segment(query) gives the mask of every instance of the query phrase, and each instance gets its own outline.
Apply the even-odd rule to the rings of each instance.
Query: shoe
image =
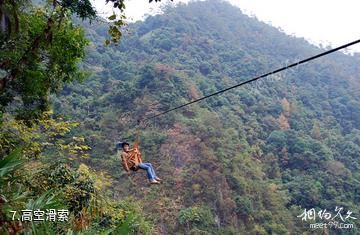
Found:
[[[159,181],[163,181],[158,177],[156,177],[155,180]]]
[[[160,184],[160,182],[156,180],[152,180],[151,182],[150,180],[150,184]]]

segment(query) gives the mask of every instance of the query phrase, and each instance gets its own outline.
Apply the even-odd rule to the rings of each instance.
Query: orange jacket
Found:
[[[141,163],[142,163],[141,154],[136,145],[136,147],[126,152],[124,150],[121,154],[122,164],[123,168],[127,171],[131,170],[135,170],[137,166]]]

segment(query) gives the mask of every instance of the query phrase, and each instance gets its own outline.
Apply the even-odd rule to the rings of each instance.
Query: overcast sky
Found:
[[[251,15],[255,15],[258,19],[277,27],[283,29],[286,33],[305,38],[314,43],[328,45],[329,43],[334,47],[341,45],[354,40],[360,39],[360,28],[358,24],[360,21],[360,1],[358,0],[270,0],[226,0],[238,7],[245,13]],[[143,19],[143,15],[159,12],[159,6],[163,4],[174,4],[166,0],[162,0],[161,4],[153,2],[149,5],[148,0],[126,0],[126,13],[127,17],[134,21]],[[110,14],[111,11],[109,7],[104,6],[105,0],[93,0],[99,12]],[[351,47],[351,49],[360,52],[360,45]],[[190,0],[174,0],[174,2],[187,2]]]

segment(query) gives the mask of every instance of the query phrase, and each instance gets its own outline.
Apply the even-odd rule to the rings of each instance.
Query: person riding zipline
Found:
[[[123,168],[125,169],[129,177],[131,175],[131,171],[136,171],[139,169],[145,170],[147,172],[147,176],[151,184],[159,184],[161,180],[159,177],[157,177],[154,169],[151,163],[143,163],[141,158],[141,154],[138,148],[138,144],[136,143],[134,144],[134,148],[130,149],[128,143],[126,142],[122,142],[124,143],[118,143],[117,146],[118,153],[120,154]]]

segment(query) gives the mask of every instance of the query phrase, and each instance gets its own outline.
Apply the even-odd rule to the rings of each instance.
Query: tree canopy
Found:
[[[303,221],[300,216],[306,210],[326,211],[334,215],[336,207],[342,207],[344,215],[350,210],[358,218],[359,206],[360,98],[359,55],[346,55],[339,52],[233,91],[187,107],[154,120],[145,127],[141,127],[140,145],[144,160],[152,163],[165,182],[159,187],[148,187],[143,174],[139,172],[129,181],[122,169],[114,148],[116,141],[133,141],[136,132],[135,125],[138,118],[147,117],[284,65],[289,62],[310,56],[326,50],[309,44],[306,40],[287,35],[277,29],[244,14],[238,9],[222,1],[198,2],[166,9],[164,14],[147,17],[145,21],[129,24],[119,43],[104,44],[105,40],[110,41],[107,22],[74,22],[69,18],[52,31],[54,44],[40,44],[37,57],[30,53],[25,56],[35,57],[28,66],[20,66],[18,76],[24,76],[23,72],[41,71],[34,77],[43,82],[50,78],[44,75],[55,73],[49,59],[59,66],[69,65],[56,73],[57,84],[53,79],[48,81],[48,87],[19,84],[17,92],[22,95],[20,88],[41,95],[52,86],[60,91],[59,95],[50,95],[47,101],[48,112],[37,111],[37,121],[31,121],[30,108],[40,107],[40,102],[34,102],[25,109],[23,101],[15,95],[4,105],[0,139],[1,160],[0,171],[5,177],[1,178],[0,198],[16,198],[18,192],[29,192],[30,196],[1,205],[0,222],[16,229],[20,224],[11,221],[8,211],[12,208],[18,209],[51,195],[55,195],[52,206],[70,208],[70,222],[66,224],[34,224],[43,231],[81,231],[93,234],[101,232],[145,234],[308,234],[320,232],[331,234],[354,234],[358,232],[359,220],[348,220],[355,225],[352,230],[331,228],[311,231],[308,221]],[[37,19],[36,11],[24,11],[24,17],[40,23],[29,26],[28,37],[34,37],[46,29],[46,21]],[[8,60],[22,56],[29,43],[17,54],[10,51],[4,54]],[[76,50],[72,38],[83,39],[80,50]],[[63,72],[73,67],[80,68],[67,76]],[[82,70],[90,75],[80,83],[77,78],[84,76]],[[70,50],[61,41],[69,39]],[[61,191],[56,194],[49,190]]]

